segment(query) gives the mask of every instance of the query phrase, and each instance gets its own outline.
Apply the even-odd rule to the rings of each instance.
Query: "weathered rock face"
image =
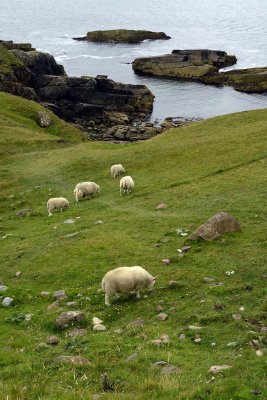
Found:
[[[232,70],[225,72],[218,73],[214,75],[208,77],[204,77],[200,80],[204,83],[209,84],[222,84],[232,86],[235,90],[250,93],[256,92],[261,93],[267,91],[267,67],[260,68],[253,68],[236,70]]]
[[[83,40],[102,43],[102,42],[121,43],[127,43],[132,44],[141,42],[145,40],[157,40],[161,39],[166,40],[171,38],[163,32],[154,32],[142,30],[136,30],[118,29],[116,30],[100,30],[88,32],[86,36],[78,38],[72,38],[75,40]]]
[[[31,49],[23,50],[20,44],[18,48],[13,44],[6,45],[0,44],[0,91],[5,91],[29,99],[41,102],[60,117],[70,122],[85,126],[93,121],[110,125],[114,124],[114,119],[120,120],[124,114],[124,120],[128,123],[137,117],[144,117],[152,111],[154,96],[144,85],[129,85],[115,82],[104,76],[75,78],[66,76],[63,66],[57,64],[53,56],[49,54],[35,51]],[[117,115],[113,113],[122,113]]]
[[[220,68],[232,65],[236,62],[236,57],[228,55],[225,51],[205,50],[172,50],[174,51],[170,54],[155,57],[139,58],[134,60],[132,67],[136,73],[143,74],[180,79],[198,79],[203,76],[209,76],[217,72]]]
[[[219,212],[209,219],[203,224],[194,232],[190,235],[189,240],[197,240],[199,237],[207,241],[211,241],[217,238],[223,234],[229,232],[233,232],[240,231],[241,229],[239,222],[233,217],[227,213],[223,212]]]

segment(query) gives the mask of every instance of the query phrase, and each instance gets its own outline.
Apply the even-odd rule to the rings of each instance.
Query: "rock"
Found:
[[[70,307],[74,307],[78,304],[77,303],[76,301],[69,301],[71,302],[67,302],[66,305],[66,306]]]
[[[41,294],[41,296],[45,298],[50,296],[51,293],[47,291],[42,291]]]
[[[185,253],[186,253],[191,250],[191,246],[183,246],[182,248],[182,252]]]
[[[33,314],[27,313],[29,314],[25,314],[25,321],[30,321],[32,317]]]
[[[21,276],[22,272],[21,271],[17,271],[15,274],[16,278],[17,277]]]
[[[164,258],[166,259],[162,259],[162,263],[165,265],[169,265],[171,263],[170,259]]]
[[[242,318],[240,314],[234,314],[232,315],[235,320],[241,320],[241,318]]]
[[[129,355],[126,360],[126,362],[129,362],[134,360],[138,357],[138,353],[134,353],[130,355]]]
[[[180,334],[179,336],[179,340],[182,340],[180,341],[185,340],[186,337],[185,334]]]
[[[151,343],[155,346],[159,347],[163,345],[163,342],[159,339],[154,339],[156,340],[152,340]]]
[[[5,307],[7,307],[11,305],[11,304],[14,300],[13,298],[9,297],[5,297],[2,302],[2,305]]]
[[[59,300],[56,300],[56,301],[52,303],[48,306],[47,305],[47,310],[49,310],[49,311],[58,309],[60,304]]]
[[[165,334],[162,334],[160,338],[163,344],[166,344],[170,342],[170,340],[169,335]]]
[[[176,373],[180,373],[181,371],[179,368],[172,365],[166,362],[162,361],[158,361],[152,364],[151,363],[150,369],[155,370],[160,370],[162,374],[169,374]]]
[[[163,311],[163,307],[159,304],[157,304],[156,307],[156,311],[159,313]]]
[[[267,327],[265,326],[264,326],[260,328],[260,333],[267,333]]]
[[[92,364],[87,358],[80,356],[59,356],[54,359],[54,363],[59,364],[66,364],[79,365],[92,366]]]
[[[137,319],[131,322],[127,325],[127,328],[141,328],[145,325],[143,324],[145,323],[143,319],[139,318],[137,318]]]
[[[35,352],[40,352],[40,351],[48,349],[49,347],[46,343],[42,342],[38,344],[34,349]]]
[[[55,291],[53,295],[53,298],[57,298],[55,299],[60,300],[67,298],[67,296],[64,290],[57,290],[59,291]]]
[[[232,367],[228,365],[213,365],[215,366],[211,366],[209,370],[209,372],[216,373],[218,373],[226,369],[228,369]]]
[[[235,56],[229,56],[225,51],[207,50],[172,50],[174,51],[170,54],[159,56],[140,58],[135,59],[132,65],[133,68],[136,73],[144,75],[151,75],[159,77],[169,77],[179,79],[193,79],[197,80],[204,76],[209,76],[216,73],[221,68],[235,64],[237,60]]]
[[[172,280],[168,282],[168,286],[171,288],[175,288],[179,287],[179,282]]]
[[[140,30],[117,29],[115,30],[101,30],[88,32],[86,36],[78,38],[72,38],[75,40],[82,40],[96,42],[100,43],[104,42],[111,43],[123,43],[134,44],[139,43],[145,40],[156,40],[161,39],[165,40],[171,38],[163,32],[155,32]]]
[[[92,320],[92,324],[95,325],[103,323],[103,321],[96,317],[93,317]]]
[[[85,315],[83,312],[79,311],[67,311],[69,312],[64,312],[59,315],[56,319],[55,323],[57,327],[62,329],[66,328],[72,324],[75,323],[79,323],[84,321],[85,319]]]
[[[60,341],[58,337],[56,336],[49,336],[47,339],[46,343],[49,345],[57,345],[59,342]]]
[[[95,222],[95,225],[102,225],[103,223],[103,221],[101,220],[99,220]]]
[[[189,236],[189,240],[197,240],[199,237],[207,241],[211,241],[217,238],[221,235],[228,232],[236,232],[241,230],[239,222],[235,218],[228,214],[224,212],[219,212],[212,217],[203,224],[194,232]]]
[[[101,324],[97,324],[93,326],[93,330],[96,331],[106,331],[107,328],[103,325]]]
[[[52,124],[52,120],[50,116],[47,112],[41,111],[40,110],[37,114],[37,121],[39,125],[39,126],[44,127],[48,127]]]
[[[188,329],[193,330],[200,330],[203,328],[201,326],[191,325],[190,326],[189,324]]]
[[[19,210],[20,211],[16,212],[16,216],[20,217],[24,217],[30,215],[30,214],[32,211],[32,209],[27,208],[29,209],[25,209]]]
[[[202,339],[200,338],[195,338],[194,341],[196,343],[200,343]]]
[[[204,277],[203,280],[204,283],[210,283],[215,281],[215,279],[210,277]]]
[[[8,288],[8,287],[4,285],[0,285],[0,292],[3,292],[7,290]]]
[[[263,356],[263,352],[260,350],[258,350],[254,353],[259,357]]]
[[[214,309],[217,311],[222,311],[225,307],[225,305],[220,303],[214,305]]]
[[[167,208],[167,205],[163,203],[160,203],[156,208],[156,210],[164,209]]]
[[[226,344],[228,345],[226,346],[231,347],[235,347],[239,344],[236,342],[230,342]]]
[[[70,337],[82,337],[87,335],[87,330],[85,329],[80,329],[76,328],[74,329],[69,332],[68,332],[67,336]]]
[[[169,316],[165,313],[159,313],[156,317],[157,319],[161,321],[165,321],[168,317]]]
[[[114,332],[117,334],[122,334],[123,333],[123,329],[119,328],[118,329],[114,329]]]
[[[75,223],[75,220],[73,219],[68,219],[63,222],[66,224],[71,224]]]

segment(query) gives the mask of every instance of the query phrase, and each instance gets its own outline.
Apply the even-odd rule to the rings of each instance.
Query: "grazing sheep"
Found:
[[[77,202],[82,198],[85,197],[89,197],[90,199],[92,195],[93,197],[93,194],[100,193],[100,186],[93,182],[82,182],[77,184],[74,190],[74,194]]]
[[[70,203],[66,198],[60,197],[58,198],[50,198],[47,202],[47,207],[49,216],[51,216],[54,209],[60,209],[62,213],[63,209],[64,209],[68,207]]]
[[[126,177],[121,178],[120,183],[120,195],[122,195],[122,190],[124,194],[126,192],[128,195],[134,187],[134,183],[133,179],[129,176],[124,176]]]
[[[132,267],[122,267],[111,270],[107,272],[103,278],[101,283],[102,289],[105,294],[105,305],[110,306],[109,297],[113,295],[117,295],[118,292],[123,293],[128,293],[134,290],[136,293],[136,297],[140,299],[139,289],[151,289],[154,285],[156,278],[149,274],[146,270],[139,266],[134,266]]]
[[[120,174],[125,173],[125,170],[121,164],[116,164],[111,167],[111,177],[112,175],[114,179],[117,176],[122,175]]]

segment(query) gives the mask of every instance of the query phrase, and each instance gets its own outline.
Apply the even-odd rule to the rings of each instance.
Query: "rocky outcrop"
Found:
[[[220,68],[231,66],[236,63],[236,57],[229,55],[224,51],[206,50],[174,50],[171,54],[153,57],[141,58],[135,59],[132,66],[135,72],[139,74],[152,75],[160,77],[169,77],[179,79],[189,79],[196,80],[204,76],[209,76],[219,71]]]
[[[10,45],[10,50],[4,44],[0,45],[0,91],[4,91],[40,102],[66,121],[85,126],[93,122],[114,125],[114,119],[120,119],[123,114],[128,124],[135,118],[143,118],[152,111],[154,96],[145,85],[129,85],[115,82],[104,76],[90,77],[85,76],[80,78],[68,77],[63,67],[57,63],[52,55],[31,50],[25,51]]]
[[[171,39],[163,32],[154,32],[143,30],[136,30],[118,29],[113,30],[100,30],[88,32],[86,36],[83,37],[73,38],[75,40],[80,40],[102,43],[104,42],[109,43],[125,43],[132,44],[139,43],[145,40],[160,40],[158,39],[164,40]]]
[[[6,49],[10,50],[17,49],[22,50],[27,52],[28,51],[35,51],[36,49],[32,47],[33,46],[29,43],[15,43],[12,41],[6,41],[0,40],[0,45],[4,46]]]
[[[242,69],[232,70],[225,72],[218,73],[208,77],[202,77],[201,82],[208,84],[223,85],[227,85],[232,86],[235,90],[248,93],[262,93],[267,91],[267,67],[260,68],[256,68]]]

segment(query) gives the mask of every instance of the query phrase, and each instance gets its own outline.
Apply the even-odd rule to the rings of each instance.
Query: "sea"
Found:
[[[181,82],[172,80],[138,76],[133,72],[131,64],[135,58],[166,54],[175,49],[208,49],[223,50],[230,54],[236,55],[238,62],[233,68],[267,67],[267,0],[102,0],[0,0],[0,39],[18,42],[29,42],[38,50],[52,54],[70,76],[93,76],[103,74],[114,80],[125,83],[146,85],[155,95],[154,109],[150,119],[161,119],[169,117],[204,118],[241,111],[267,107],[267,94],[247,94],[235,91],[230,87],[218,87],[189,82]],[[120,28],[164,31],[172,40],[148,41],[138,44],[102,44],[74,41],[73,37],[85,36],[88,31]]]

